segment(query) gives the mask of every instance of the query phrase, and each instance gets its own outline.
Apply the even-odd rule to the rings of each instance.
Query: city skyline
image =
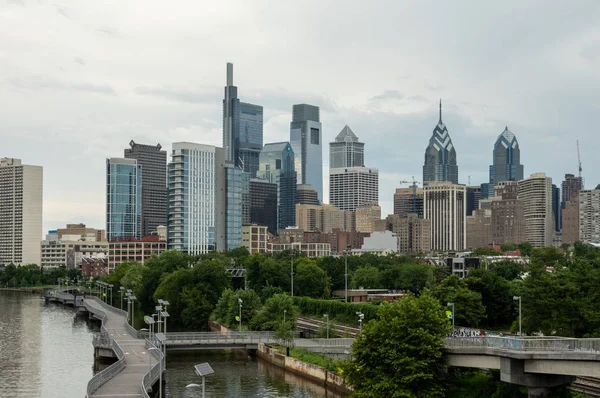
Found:
[[[267,14],[248,9],[253,18],[266,18],[257,31],[270,45],[255,44],[251,52],[230,40],[248,27],[239,15],[225,15],[218,4],[202,13],[190,4],[187,17],[174,10],[162,11],[160,17],[167,21],[160,27],[136,20],[130,11],[120,13],[104,3],[86,7],[59,1],[56,6],[26,1],[11,3],[0,12],[5,47],[0,48],[0,69],[5,77],[0,96],[7,105],[5,117],[0,122],[0,143],[6,156],[44,167],[44,231],[72,222],[82,222],[100,229],[104,224],[103,159],[121,154],[123,141],[160,142],[168,152],[176,140],[221,146],[222,134],[223,65],[229,60],[236,65],[236,83],[243,88],[243,100],[264,106],[264,143],[289,140],[292,104],[307,103],[321,107],[322,143],[330,143],[347,123],[367,145],[365,151],[370,166],[380,169],[380,203],[383,215],[393,213],[393,194],[400,181],[421,174],[422,152],[437,116],[436,99],[444,98],[444,119],[457,149],[460,184],[487,182],[493,142],[506,124],[518,138],[526,175],[543,171],[557,183],[568,173],[577,174],[576,138],[580,140],[586,189],[593,188],[600,179],[595,169],[593,149],[598,143],[591,116],[597,107],[593,99],[599,53],[594,22],[600,13],[597,3],[579,4],[571,10],[581,18],[564,21],[564,10],[558,6],[534,3],[515,14],[509,5],[499,5],[492,10],[472,2],[463,16],[440,17],[452,6],[440,4],[433,31],[420,26],[427,5],[413,5],[414,22],[391,3],[383,7],[364,7],[353,24],[332,31],[324,27],[323,20],[348,17],[334,4],[320,5],[321,13],[312,21],[315,35],[327,36],[327,40],[300,41],[299,23],[284,17],[292,11],[283,4],[270,7]],[[184,39],[179,47],[170,46],[184,27],[191,37],[216,29],[219,33],[226,27],[234,27],[230,33],[212,43]],[[464,30],[448,29],[477,12],[480,37],[473,37]],[[350,68],[345,65],[348,50],[331,44],[351,39],[352,51],[361,54],[361,60]],[[36,43],[34,29],[49,29],[58,24],[64,29],[54,30],[52,42]],[[324,202],[328,202],[328,155],[323,153]],[[401,23],[392,26],[364,24],[360,21],[383,21],[400,16]],[[320,63],[291,56],[310,48]],[[531,33],[527,20],[542,17],[548,22]],[[502,32],[487,27],[500,25],[508,15],[513,29]],[[115,51],[109,63],[98,52],[98,45]],[[419,38],[417,47],[399,38],[409,32]],[[159,17],[156,9],[148,6],[147,16]],[[438,57],[444,57],[444,68],[434,67]],[[299,47],[286,50],[287,41],[296,43]],[[151,48],[144,40],[145,35],[153,37]],[[22,23],[29,18],[40,26]],[[283,20],[290,29],[279,29]],[[560,150],[560,157],[546,155]],[[158,56],[168,49],[169,57]],[[155,38],[155,28],[163,35]],[[508,63],[520,66],[513,70]]]

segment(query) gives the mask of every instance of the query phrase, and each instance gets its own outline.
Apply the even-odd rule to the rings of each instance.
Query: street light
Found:
[[[243,300],[240,298],[238,298],[239,308],[239,332],[241,332],[242,324],[242,306]]]
[[[362,335],[362,323],[364,319],[364,314],[361,312],[356,312],[356,316],[357,314],[359,318],[359,335]]]
[[[513,296],[513,300],[518,300],[519,304],[519,336],[522,337],[522,321],[521,300],[521,296]]]
[[[122,311],[123,303],[123,295],[125,288],[122,286],[121,285],[119,291],[120,289],[121,299],[121,304],[120,308]]]
[[[109,298],[110,304],[112,307],[112,289],[114,285],[112,284],[108,284],[109,291],[110,293]]]
[[[455,325],[455,306],[453,302],[448,302],[447,305],[448,307],[452,307],[452,319],[453,331],[454,333]]]
[[[164,356],[164,355],[161,350],[155,347],[152,347],[148,349],[148,351],[150,358],[149,360],[151,361],[151,358],[152,354],[150,354],[150,351],[158,351],[161,355],[159,369],[159,397],[162,398],[162,364]]]
[[[135,326],[134,309],[135,307],[134,302],[137,298],[135,297],[137,296],[131,295],[127,299],[131,301],[131,310],[132,314],[131,321],[131,325],[135,330]]]
[[[164,333],[166,339],[167,333],[167,318],[170,316],[168,312],[164,311],[162,311],[162,317],[164,325]],[[166,348],[165,350],[165,356],[166,354]]]
[[[157,311],[158,317],[158,331],[160,334],[161,330],[161,316],[162,306],[158,305],[160,306],[155,306],[155,310]]]
[[[329,316],[328,314],[324,314],[324,317],[326,317],[326,338],[329,339]]]
[[[345,251],[344,249],[345,267],[345,301],[347,304],[348,300],[348,271],[347,256],[348,248],[347,246]]]
[[[292,243],[291,248],[291,297],[295,296],[294,295],[294,272],[293,268],[294,264],[293,245]]]
[[[202,397],[204,398],[205,396],[205,376],[209,375],[214,373],[214,371],[208,363],[203,363],[194,366],[196,375],[202,377]],[[201,387],[197,384],[193,383],[188,385],[187,384],[186,388]]]
[[[150,327],[149,334],[149,338],[150,342],[153,342],[153,336],[154,326],[155,322],[153,317],[151,316],[145,316],[144,319],[145,323],[149,325]]]
[[[287,309],[284,309],[284,317],[283,322],[285,326],[286,318]]]

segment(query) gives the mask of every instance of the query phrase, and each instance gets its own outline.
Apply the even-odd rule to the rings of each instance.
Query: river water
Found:
[[[45,304],[41,296],[21,293],[0,292],[0,397],[16,397],[81,398],[85,396],[87,384],[94,372],[92,337],[95,331],[85,318],[76,316],[74,309],[56,304]],[[165,392],[167,397],[201,397],[201,389],[185,387],[190,383],[201,384],[201,380],[195,375],[193,365],[208,361],[216,373],[206,377],[206,397],[268,397],[313,398],[320,397],[339,398],[338,394],[327,391],[322,387],[261,360],[247,356],[246,351],[236,350],[222,351],[169,352],[167,356],[167,370],[164,376],[167,382]]]

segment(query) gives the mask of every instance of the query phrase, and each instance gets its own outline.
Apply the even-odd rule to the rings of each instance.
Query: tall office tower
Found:
[[[311,185],[307,184],[300,184],[296,186],[297,190],[296,199],[296,204],[302,204],[319,205],[318,194]]]
[[[296,215],[297,227],[305,232],[318,231],[324,233],[330,233],[335,229],[340,229],[341,231],[352,232],[356,230],[355,212],[349,211],[344,211],[330,205],[308,205],[298,204],[296,207]]]
[[[410,213],[414,213],[423,218],[423,188],[415,188],[411,187],[409,188],[397,188],[394,194],[394,214],[397,215],[406,216]]]
[[[433,133],[425,152],[425,162],[423,168],[423,184],[426,185],[431,182],[442,181],[447,181],[458,185],[458,171],[456,151],[454,147],[447,128],[442,120],[442,106],[440,100],[440,108],[439,121],[433,131]]]
[[[216,151],[217,185],[216,212],[216,251],[227,251],[238,248],[242,246],[242,227],[244,220],[249,221],[250,206],[249,203],[249,174],[225,159],[225,151],[218,147]]]
[[[297,173],[297,184],[311,184],[318,194],[319,202],[322,203],[323,199],[323,171],[322,148],[322,126],[320,122],[319,107],[305,104],[293,105],[293,117],[290,127],[290,142],[296,156],[295,161],[295,170]]]
[[[278,186],[274,183],[270,183],[266,180],[260,179],[250,179],[249,183],[250,191],[250,210],[251,214],[250,219],[250,223],[262,226],[266,226],[271,234],[276,235],[277,233],[277,196]]]
[[[518,182],[518,191],[519,199],[523,200],[525,227],[525,239],[535,247],[552,246],[554,231],[554,227],[552,205],[552,179],[547,177],[545,173],[534,173],[530,177]]]
[[[482,189],[481,186],[467,186],[466,190],[467,216],[471,216],[474,211],[479,209],[479,202],[481,198]]]
[[[520,243],[526,241],[525,233],[524,204],[523,200],[519,199],[518,183],[514,181],[506,181],[498,184],[495,189],[495,196],[491,202],[492,216],[492,239],[495,244],[514,243]]]
[[[278,188],[278,229],[280,230],[292,226],[296,226],[295,213],[297,181],[297,174],[295,170],[295,154],[291,144],[289,142],[267,143],[260,152],[258,178],[264,179],[271,183],[277,184]]]
[[[593,190],[581,190],[579,196],[579,238],[581,242],[588,243],[592,243],[596,244],[600,243],[600,184]]]
[[[431,250],[438,251],[453,251],[464,250],[466,243],[466,234],[465,230],[466,226],[466,187],[448,182],[430,182],[424,189],[424,218],[431,221]]]
[[[559,233],[562,229],[561,204],[560,198],[561,200],[560,189],[554,184],[552,184],[552,214],[554,226],[554,230]]]
[[[356,224],[356,232],[365,232],[370,233],[375,231],[376,223],[381,220],[381,207],[378,205],[367,204],[362,206],[357,207],[355,212]]]
[[[224,159],[224,150],[213,146],[184,142],[177,142],[172,145],[171,161],[168,166],[169,198],[169,206],[167,226],[168,230],[168,249],[177,250],[190,254],[202,254],[216,249],[216,224],[217,170],[217,155]]]
[[[579,192],[583,189],[583,182],[581,177],[577,177],[572,174],[565,174],[565,178],[562,184],[562,202],[563,204],[571,200],[572,196],[578,196]]]
[[[166,226],[167,220],[168,203],[167,192],[167,152],[163,150],[160,144],[154,145],[149,145],[139,144],[131,140],[129,144],[130,148],[124,150],[124,157],[128,159],[137,159],[137,164],[141,166],[143,175],[142,186],[142,236],[147,236],[155,233],[158,226]]]
[[[333,168],[329,170],[329,200],[331,205],[343,210],[354,211],[360,206],[369,204],[374,205],[378,204],[379,184],[379,176],[378,169],[374,168],[358,167],[350,167],[346,168]]]
[[[466,248],[470,250],[474,250],[478,248],[485,247],[495,242],[493,240],[492,210],[488,204],[487,208],[475,209],[471,215],[467,215],[466,220]]]
[[[141,239],[142,235],[142,166],[138,164],[137,159],[113,158],[106,159],[106,173],[107,177],[106,194],[107,211],[106,216],[106,237],[108,242],[112,242],[127,239]]]
[[[570,196],[570,200],[564,203],[564,207],[561,212],[562,220],[562,243],[565,244],[572,245],[577,241],[579,241],[579,193]]]
[[[431,220],[419,218],[416,214],[412,213],[406,216],[396,215],[389,215],[387,221],[389,225],[389,229],[399,238],[399,246],[398,251],[401,253],[426,253],[431,251]]]
[[[42,166],[23,165],[20,159],[0,158],[0,265],[6,265],[10,264],[19,265],[35,264],[40,265],[41,259],[40,245],[42,230],[43,186],[43,170]]]
[[[498,137],[494,145],[493,154],[493,163],[489,168],[489,182],[487,191],[482,193],[483,198],[493,197],[494,193],[494,186],[500,182],[507,181],[518,181],[524,178],[523,166],[520,162],[520,148],[516,137],[506,126],[505,129]]]
[[[226,161],[231,162],[236,166],[240,167],[252,177],[255,177],[258,169],[259,154],[263,145],[263,110],[262,106],[241,102],[237,95],[237,87],[233,85],[233,63],[227,63],[227,86],[226,84],[223,105],[223,146],[226,152]]]
[[[330,143],[330,168],[363,167],[365,166],[364,161],[364,143],[359,142],[358,138],[350,128],[346,125],[335,138],[335,142]]]

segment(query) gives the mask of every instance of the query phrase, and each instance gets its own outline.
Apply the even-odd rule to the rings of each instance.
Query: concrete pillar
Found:
[[[528,397],[531,398],[546,398],[550,397],[550,389],[548,388],[539,388],[529,387],[528,390]]]

